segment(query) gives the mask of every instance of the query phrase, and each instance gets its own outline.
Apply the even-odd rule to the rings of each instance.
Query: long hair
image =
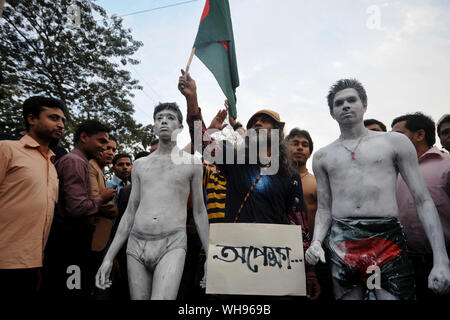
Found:
[[[278,158],[279,166],[279,173],[282,175],[289,176],[296,172],[293,167],[289,154],[289,150],[287,145],[285,141],[285,138],[283,129],[280,125],[276,124],[273,128],[279,130],[278,140],[279,152],[279,160]],[[245,163],[249,163],[250,152],[249,151],[249,138],[250,137],[246,136],[245,141]],[[271,135],[269,133],[267,141],[268,143],[268,148],[272,148],[273,142],[269,139],[271,139]],[[243,150],[235,148],[235,160],[237,156],[236,152]],[[259,153],[259,142],[258,144],[258,155]]]

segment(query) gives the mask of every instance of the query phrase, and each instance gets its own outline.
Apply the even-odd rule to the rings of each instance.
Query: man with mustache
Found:
[[[95,225],[94,217],[101,205],[110,201],[115,195],[115,189],[105,189],[97,196],[93,197],[91,183],[89,175],[89,159],[98,158],[105,149],[109,138],[108,133],[110,129],[96,120],[86,120],[77,126],[74,136],[75,148],[70,152],[57,161],[56,166],[59,178],[59,198],[51,231],[47,253],[48,262],[47,275],[49,294],[58,297],[74,297],[87,299],[89,295],[89,257]],[[69,276],[78,272],[81,277],[80,283],[75,278],[70,287],[67,280]]]
[[[26,100],[23,104],[23,115],[27,133],[18,141],[0,141],[0,280],[0,296],[12,298],[31,298],[37,294],[38,280],[38,270],[43,264],[43,253],[48,237],[53,217],[55,204],[58,198],[58,182],[57,173],[53,163],[55,155],[48,147],[51,142],[59,139],[64,132],[66,117],[66,110],[62,102],[56,99],[40,96],[35,96]]]
[[[104,252],[110,238],[114,221],[117,217],[118,213],[118,209],[111,200],[101,206],[94,218],[95,229],[92,241],[90,263],[90,269],[91,275],[89,279],[91,281],[90,288],[94,288],[95,274],[101,264],[105,252]],[[111,164],[114,158],[117,148],[117,141],[115,137],[110,134],[109,139],[105,149],[98,158],[89,160],[90,168],[90,177],[92,189],[92,195],[97,196],[107,188],[104,176],[104,170],[106,166]],[[108,295],[103,292],[100,294],[96,291],[94,291],[95,298],[104,298]]]

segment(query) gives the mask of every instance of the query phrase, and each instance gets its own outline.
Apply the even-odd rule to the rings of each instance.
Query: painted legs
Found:
[[[130,295],[132,300],[175,300],[177,296],[183,270],[186,253],[184,249],[177,248],[168,252],[161,259],[153,272],[149,270],[140,262],[128,254],[127,257],[128,275],[129,279]]]

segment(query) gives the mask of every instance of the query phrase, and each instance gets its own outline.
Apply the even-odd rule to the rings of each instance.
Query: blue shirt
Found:
[[[108,188],[114,188],[116,185],[116,193],[113,201],[116,206],[118,205],[118,199],[121,188],[122,188],[130,183],[129,181],[124,181],[114,174],[113,178],[112,179],[107,181],[106,184]]]

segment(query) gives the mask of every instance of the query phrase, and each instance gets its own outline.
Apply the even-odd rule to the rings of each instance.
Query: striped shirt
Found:
[[[203,175],[203,183],[205,194],[205,203],[207,208],[208,218],[210,223],[222,222],[225,216],[225,211],[226,191],[227,185],[225,177],[219,173],[213,171],[205,167]]]

